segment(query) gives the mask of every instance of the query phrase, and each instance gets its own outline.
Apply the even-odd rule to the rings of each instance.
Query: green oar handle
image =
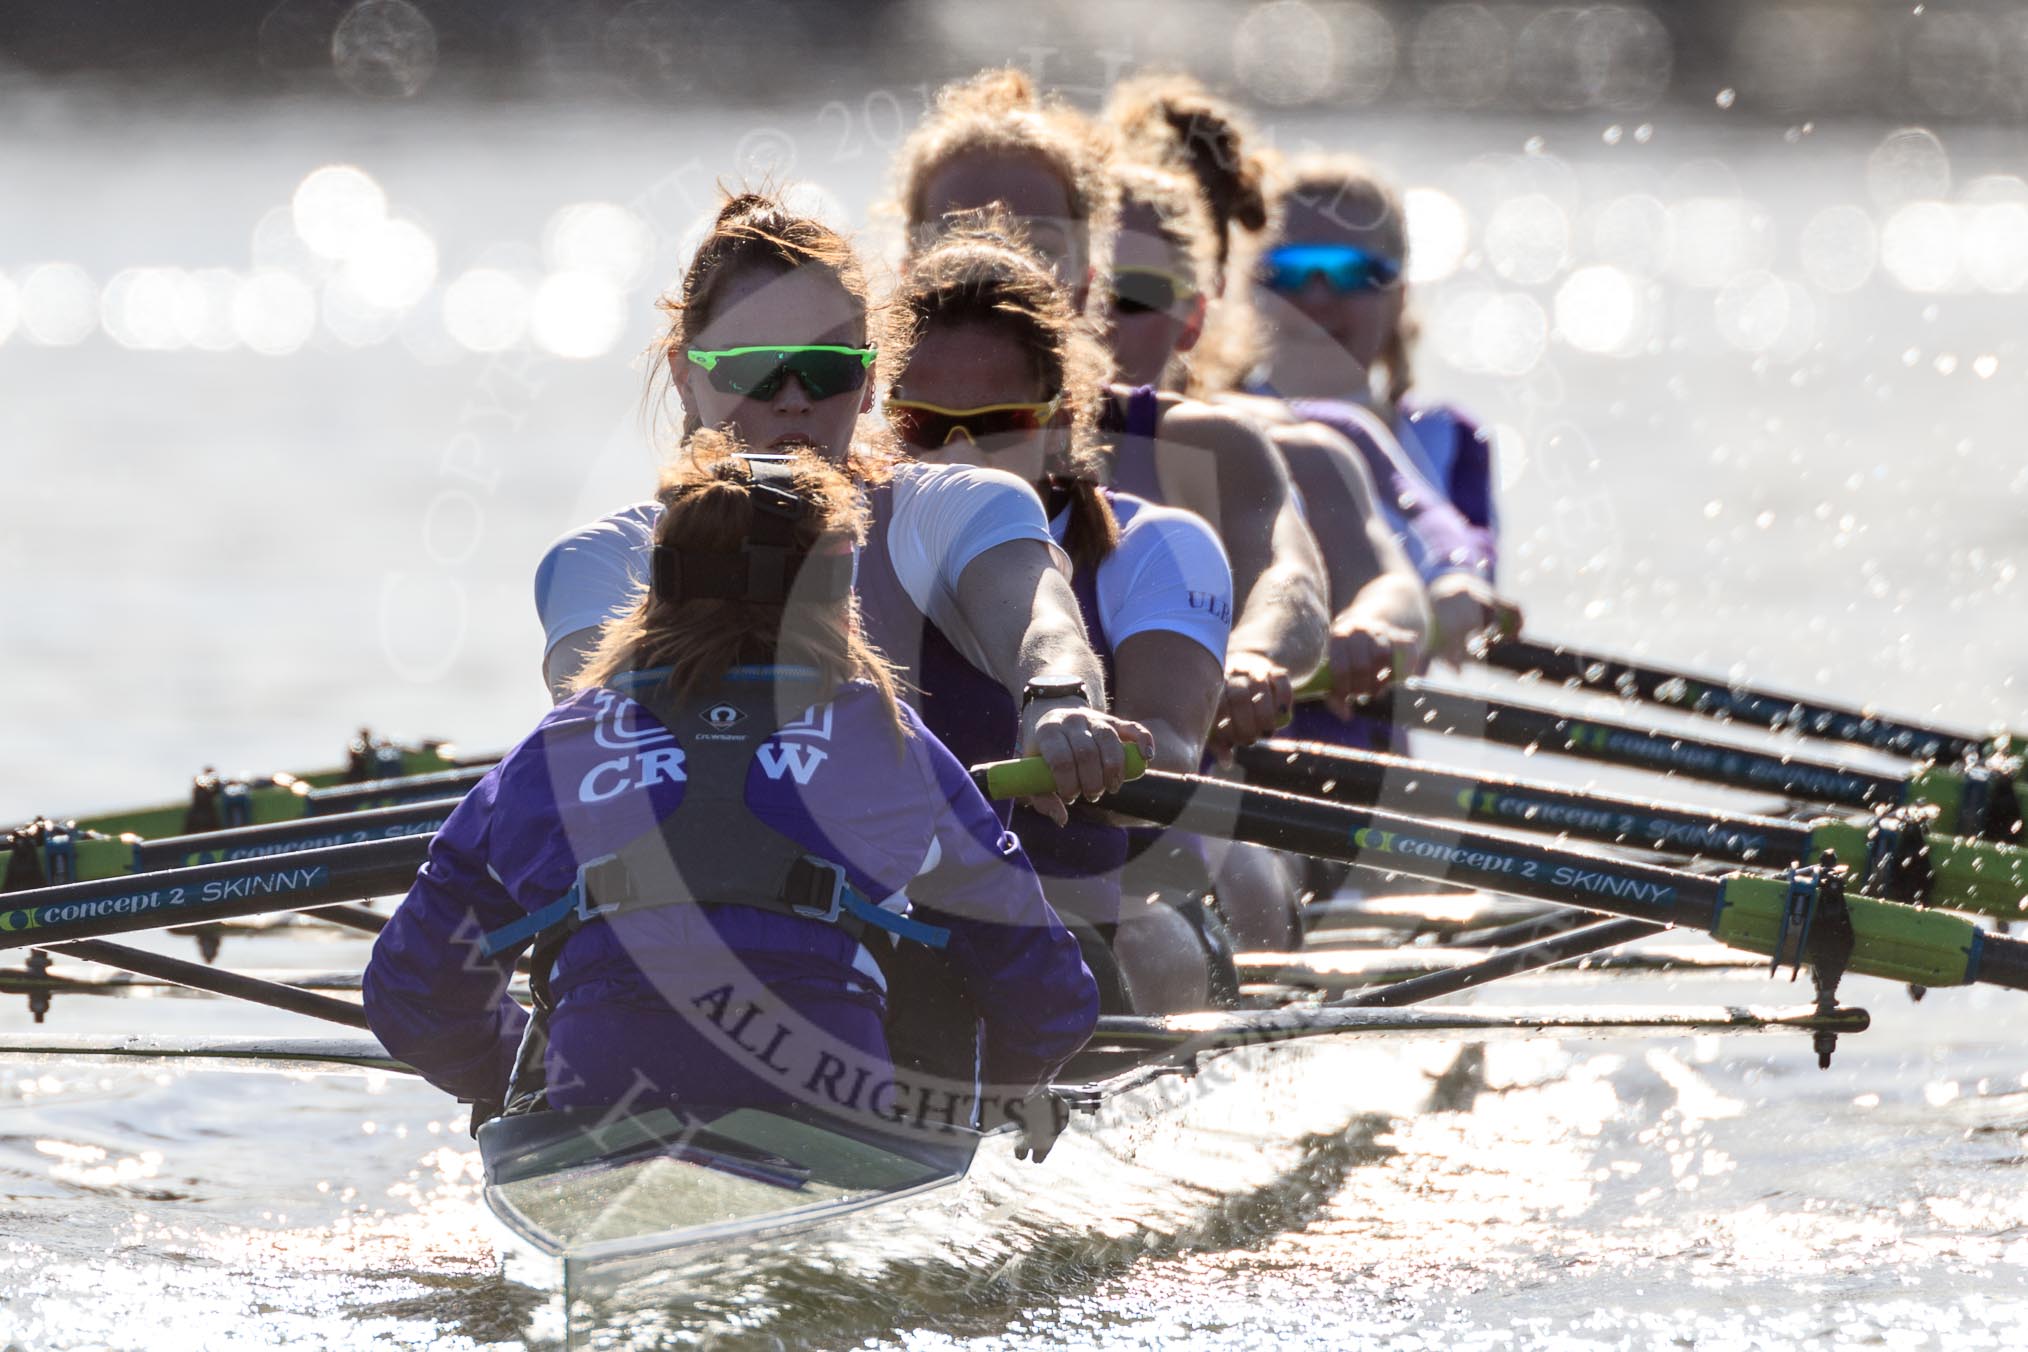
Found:
[[[1931,883],[1926,900],[1934,906],[2016,920],[2028,914],[2028,848],[1931,831],[1926,837]],[[1868,828],[1864,825],[1827,819],[1813,824],[1808,856],[1815,859],[1828,850],[1856,876],[1863,876],[1868,856]]]
[[[1849,971],[1927,987],[1967,985],[1980,980],[2016,989],[2028,989],[2028,945],[1985,933],[1970,917],[1852,894],[1846,900],[1856,938]],[[1787,902],[1789,884],[1785,878],[1735,874],[1725,877],[1710,933],[1724,944],[1772,956]]]
[[[987,798],[1002,799],[1048,795],[1056,791],[1055,779],[1046,761],[1039,756],[990,763],[974,767],[973,774],[981,783]],[[1148,767],[1137,746],[1126,744],[1125,774],[1128,779],[1139,778]]]
[[[1920,767],[1910,776],[1906,799],[1910,804],[1937,807],[1939,822],[1947,828],[1961,826],[1968,777],[1963,769],[1949,765],[1933,764]],[[2018,810],[2024,819],[2028,819],[2028,776],[2023,776],[2011,784]]]

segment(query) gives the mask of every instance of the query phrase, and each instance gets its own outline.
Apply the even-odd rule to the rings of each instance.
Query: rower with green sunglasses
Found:
[[[1062,820],[1067,802],[1116,790],[1123,778],[1126,742],[1153,752],[1147,730],[1103,711],[1104,672],[1087,639],[1046,520],[1029,486],[996,471],[895,464],[881,437],[859,438],[860,419],[873,405],[877,359],[863,268],[848,241],[820,222],[797,215],[769,196],[748,193],[726,202],[675,292],[661,303],[669,321],[656,368],[681,402],[684,436],[701,427],[724,428],[757,453],[805,447],[846,466],[867,486],[878,528],[867,547],[892,562],[908,599],[971,663],[1017,698],[1039,677],[1060,677],[1089,694],[1079,699],[1062,692],[1029,701],[984,759],[1019,753],[1042,755],[1055,773],[1058,793],[1036,804],[1045,815]],[[544,675],[554,694],[565,691],[607,617],[627,609],[645,585],[657,507],[644,502],[569,533],[553,545],[538,569],[535,598],[545,631]]]

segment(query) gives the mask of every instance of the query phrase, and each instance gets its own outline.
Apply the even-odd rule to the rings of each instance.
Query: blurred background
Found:
[[[722,186],[772,178],[888,254],[889,157],[942,80],[1011,62],[1090,107],[1123,72],[1182,67],[1248,103],[1265,142],[1363,151],[1408,188],[1420,389],[1462,403],[1497,432],[1508,543],[1503,582],[1548,634],[1969,723],[2028,722],[2017,572],[2023,539],[2021,288],[2028,284],[2028,14],[2009,4],[1413,5],[1316,0],[1047,3],[346,0],[90,0],[0,7],[0,748],[0,820],[166,796],[202,765],[263,770],[328,762],[358,725],[497,749],[530,726],[543,704],[530,576],[556,534],[647,494],[663,444],[641,399],[654,307]]]

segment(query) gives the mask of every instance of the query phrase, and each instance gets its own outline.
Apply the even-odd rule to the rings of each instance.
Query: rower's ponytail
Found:
[[[1250,265],[1251,254],[1270,219],[1268,195],[1269,160],[1253,146],[1239,110],[1185,74],[1154,74],[1131,78],[1116,85],[1105,107],[1104,120],[1115,131],[1124,157],[1188,179],[1200,197],[1209,220],[1207,245],[1212,256],[1205,322],[1198,343],[1178,361],[1184,391],[1202,398],[1235,386],[1259,360],[1262,344],[1249,287],[1230,284],[1230,277]]]
[[[878,691],[898,729],[897,679],[890,664],[860,633],[852,596],[839,599],[819,587],[800,593],[792,575],[786,600],[772,602],[713,598],[676,600],[641,585],[628,612],[607,621],[571,688],[579,691],[606,685],[625,672],[667,666],[666,687],[678,702],[719,681],[735,666],[761,663],[813,667],[826,692],[849,680],[864,680]],[[752,474],[734,437],[707,428],[690,436],[683,456],[665,472],[656,496],[662,510],[654,538],[655,547],[679,551],[728,552],[740,549],[750,538],[754,518]],[[850,551],[863,537],[867,519],[862,497],[840,471],[812,453],[798,451],[790,458],[795,492],[809,507],[793,528],[792,552],[807,557]]]
[[[1268,224],[1267,161],[1249,146],[1249,136],[1236,109],[1187,75],[1157,74],[1125,80],[1115,87],[1107,103],[1104,119],[1117,129],[1129,152],[1147,161],[1180,167],[1196,181],[1213,216],[1217,263],[1222,270],[1231,260],[1239,231],[1257,235]]]

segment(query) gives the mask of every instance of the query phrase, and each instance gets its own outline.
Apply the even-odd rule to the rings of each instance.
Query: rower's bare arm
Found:
[[[1343,715],[1347,700],[1376,692],[1387,680],[1419,670],[1430,647],[1433,615],[1424,585],[1376,504],[1370,475],[1360,454],[1336,430],[1311,422],[1275,428],[1274,438],[1305,501],[1330,580],[1333,609],[1330,648],[1334,708]]]
[[[1192,774],[1198,769],[1224,685],[1222,665],[1200,641],[1170,631],[1151,630],[1129,636],[1115,649],[1115,711],[1147,727],[1155,737],[1154,768]]]
[[[1124,778],[1126,742],[1133,742],[1149,757],[1155,750],[1147,729],[1106,713],[1104,669],[1089,645],[1075,595],[1049,547],[1036,540],[1014,540],[985,551],[966,566],[956,586],[956,607],[978,642],[989,672],[1019,700],[1029,681],[1044,675],[1070,675],[1083,682],[1091,703],[1039,700],[1027,704],[1022,716],[1022,751],[1045,758],[1056,780],[1058,794],[1033,804],[1060,824],[1067,820],[1066,802],[1117,791]]]
[[[1266,432],[1250,418],[1234,410],[1200,403],[1183,403],[1164,418],[1160,455],[1212,466],[1213,475],[1180,474],[1164,480],[1212,497],[1211,502],[1178,499],[1175,504],[1202,515],[1219,533],[1232,567],[1236,608],[1228,653],[1251,653],[1266,657],[1300,680],[1321,663],[1329,617],[1328,588],[1322,557],[1304,520],[1288,470]]]
[[[600,632],[597,628],[587,628],[567,634],[556,643],[544,657],[543,676],[554,703],[559,703],[571,693],[570,684],[598,640]]]

